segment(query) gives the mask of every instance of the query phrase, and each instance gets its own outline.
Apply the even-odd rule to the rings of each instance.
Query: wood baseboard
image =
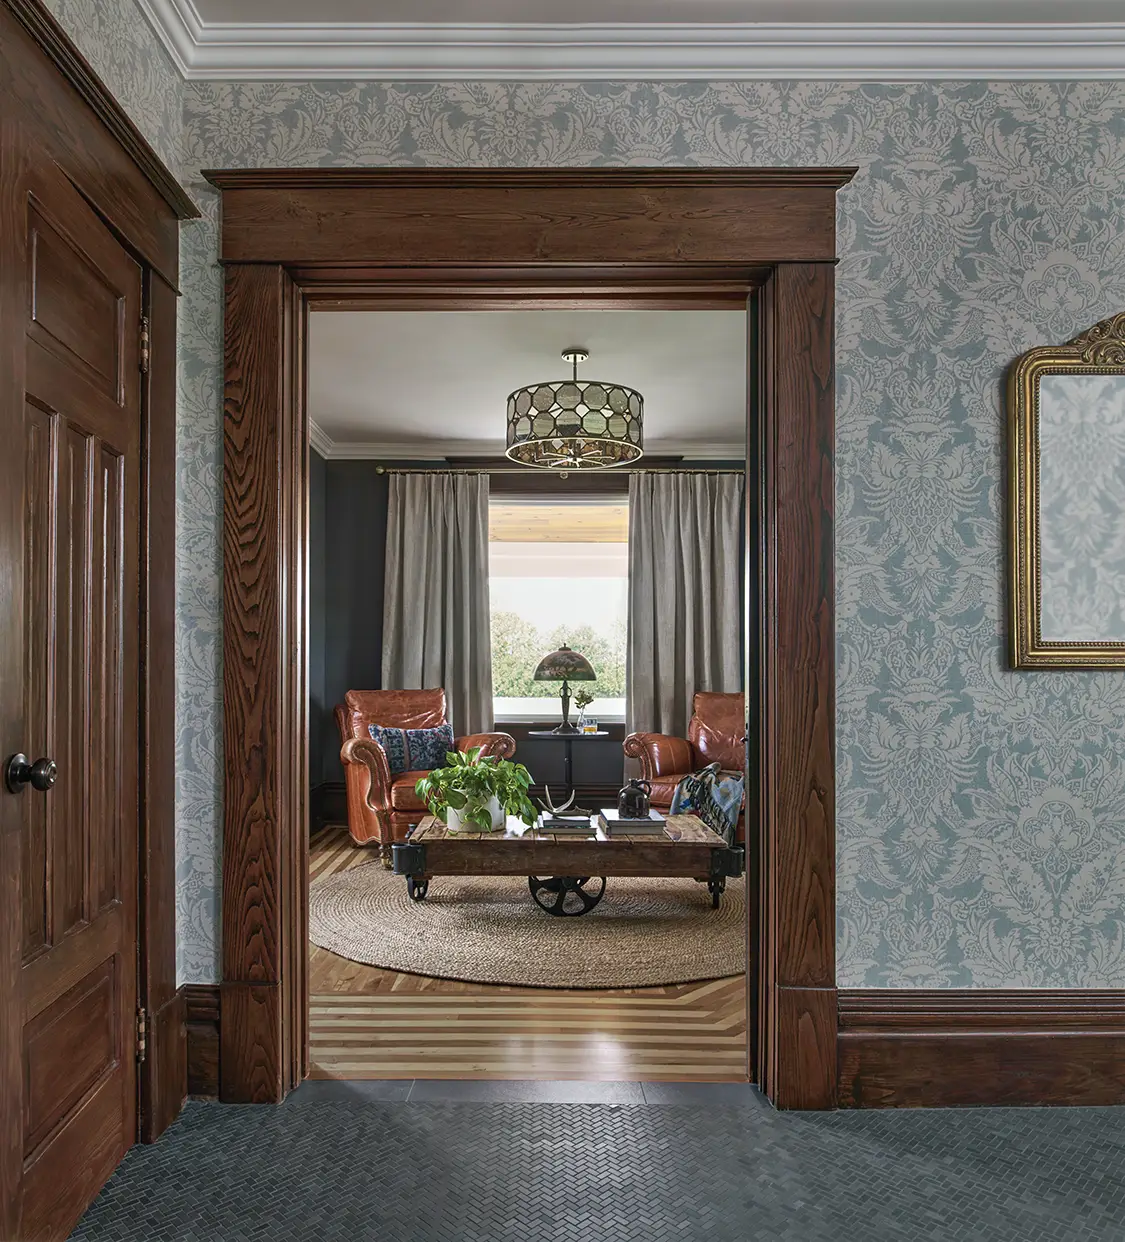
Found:
[[[186,1034],[187,1086],[188,1095],[216,1099],[219,1093],[220,1021],[220,985],[216,984],[182,986],[184,1021]]]
[[[1017,990],[841,990],[838,995],[838,1105],[842,1108],[1085,1105],[1125,1104],[1125,991]],[[181,990],[186,1045],[188,1095],[217,1099],[220,1088],[220,986],[186,984]],[[829,1099],[818,1097],[804,1106],[831,1107]]]
[[[840,1107],[943,1107],[997,1105],[1105,1105],[1125,1103],[1125,991],[1017,990],[840,990],[838,997],[838,1102]]]

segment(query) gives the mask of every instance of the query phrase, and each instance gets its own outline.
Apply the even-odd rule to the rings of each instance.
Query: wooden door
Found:
[[[10,157],[2,182],[3,306],[7,323],[22,304],[22,331],[4,345],[24,403],[0,409],[3,449],[0,484],[16,503],[4,503],[0,547],[0,605],[3,786],[0,790],[0,881],[3,885],[2,1069],[0,1076],[4,1208],[0,1237],[63,1238],[136,1137],[136,1094],[138,743],[140,373],[141,270],[54,164],[28,141],[7,141],[4,150]]]

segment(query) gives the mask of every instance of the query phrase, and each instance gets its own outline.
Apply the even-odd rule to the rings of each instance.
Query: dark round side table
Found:
[[[574,792],[572,762],[572,743],[589,739],[604,738],[609,736],[608,731],[599,731],[592,733],[557,733],[552,730],[529,730],[527,735],[531,738],[553,740],[565,743],[564,754],[564,765],[563,772],[567,798]]]

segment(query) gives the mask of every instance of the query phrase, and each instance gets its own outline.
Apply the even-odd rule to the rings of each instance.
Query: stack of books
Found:
[[[570,816],[544,812],[540,814],[536,827],[539,831],[556,834],[570,834],[578,836],[592,836],[593,832],[590,815]]]
[[[646,818],[625,818],[614,808],[602,808],[597,817],[598,826],[608,836],[617,835],[649,835],[658,836],[664,833],[666,822],[665,817],[655,810],[650,810]]]

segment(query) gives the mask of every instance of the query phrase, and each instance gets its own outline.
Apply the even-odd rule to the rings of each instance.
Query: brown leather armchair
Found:
[[[335,714],[341,737],[341,758],[345,773],[349,833],[357,845],[377,841],[383,861],[389,864],[391,843],[405,838],[408,830],[428,812],[415,792],[415,784],[426,772],[419,770],[392,775],[384,749],[369,736],[369,724],[408,729],[434,728],[446,722],[446,700],[443,688],[420,690],[347,691],[344,704],[336,705]],[[493,732],[456,737],[454,747],[463,752],[479,747],[484,754],[511,759],[516,749],[515,739],[509,734]]]
[[[667,813],[677,786],[683,777],[717,761],[724,770],[743,771],[745,766],[745,717],[744,696],[740,693],[697,692],[693,697],[693,712],[685,738],[649,732],[631,733],[624,741],[624,755],[640,760],[642,778],[652,784],[651,803],[654,808]],[[744,842],[744,815],[740,815],[736,839]]]

